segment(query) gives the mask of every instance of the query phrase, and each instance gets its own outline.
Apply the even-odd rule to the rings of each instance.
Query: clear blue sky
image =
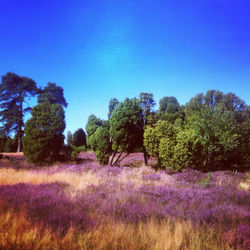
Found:
[[[8,70],[23,76],[31,77],[43,88],[49,81],[54,82],[63,87],[66,100],[69,104],[66,113],[67,130],[74,132],[77,128],[85,128],[88,116],[92,113],[104,119],[108,111],[108,103],[112,96],[122,100],[126,97],[138,96],[140,92],[153,92],[157,104],[162,96],[175,96],[181,104],[185,104],[192,97],[198,93],[205,92],[209,89],[221,90],[225,93],[234,92],[250,106],[250,0],[183,0],[179,1],[157,0],[49,0],[45,1],[27,0],[0,0],[0,75],[4,75]]]

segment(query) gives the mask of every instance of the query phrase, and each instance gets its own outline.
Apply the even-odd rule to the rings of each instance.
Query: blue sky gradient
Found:
[[[66,113],[67,131],[85,127],[88,116],[92,113],[103,119],[107,118],[109,100],[114,97],[122,100],[126,97],[138,96],[140,92],[153,92],[157,104],[162,96],[175,96],[181,104],[186,104],[195,94],[212,89],[220,90],[225,93],[233,92],[250,105],[250,0],[184,0],[180,1],[126,0],[54,0],[48,1],[20,0],[0,0],[0,76],[9,71],[34,79],[40,87],[44,87],[49,81],[54,82],[63,87],[66,100],[69,104]],[[35,104],[36,100],[31,100],[31,104]]]

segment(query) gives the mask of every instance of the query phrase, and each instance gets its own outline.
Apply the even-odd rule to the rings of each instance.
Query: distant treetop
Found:
[[[41,91],[40,95],[38,97],[38,103],[42,103],[46,101],[46,100],[50,102],[52,104],[59,104],[65,107],[69,106],[64,97],[63,91],[64,91],[62,87],[56,85],[56,83],[53,83],[49,82],[46,87],[42,90]]]

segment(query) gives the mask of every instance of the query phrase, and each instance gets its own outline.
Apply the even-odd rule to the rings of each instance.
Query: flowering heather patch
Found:
[[[33,185],[29,184],[18,184],[10,186],[0,186],[0,198],[5,206],[10,207],[15,210],[20,210],[23,206],[27,210],[30,217],[36,221],[42,222],[47,225],[54,229],[62,231],[68,230],[71,225],[85,229],[93,224],[93,221],[88,217],[84,211],[85,209],[84,207],[74,206],[74,204],[65,194],[64,189],[67,188],[67,185],[60,183],[52,183],[50,184]]]
[[[120,164],[121,166],[134,167],[138,167],[144,164],[144,157],[142,153],[131,153],[133,154],[129,154],[123,161],[122,160]],[[148,159],[148,164],[149,166],[153,166],[156,162],[154,158],[150,157],[149,161]]]
[[[95,152],[88,151],[87,152],[83,152],[78,155],[79,158],[84,160],[85,164],[87,162],[96,162],[96,157],[94,153]]]
[[[22,152],[18,152],[20,153],[0,153],[0,168],[2,167],[18,169],[24,168],[29,169],[31,169],[35,166],[32,164],[27,162],[25,158],[25,157]]]
[[[146,181],[157,181],[161,180],[161,175],[157,173],[150,173],[152,174],[148,174],[142,175],[142,179]]]
[[[166,223],[170,228],[172,224],[178,223],[183,226],[187,223],[189,228],[192,232],[191,236],[196,234],[196,230],[200,230],[204,233],[197,232],[201,238],[198,249],[208,248],[211,237],[221,246],[216,249],[228,249],[232,248],[247,249],[250,220],[250,198],[249,191],[240,188],[239,183],[248,183],[249,179],[246,174],[220,171],[211,173],[204,173],[189,169],[181,173],[173,173],[163,170],[157,172],[151,168],[142,165],[138,167],[132,167],[101,166],[93,160],[86,160],[85,164],[71,165],[64,164],[33,170],[0,169],[0,199],[2,210],[7,212],[10,210],[16,213],[25,209],[29,220],[55,232],[60,231],[64,236],[69,235],[72,228],[76,234],[92,235],[105,225],[109,224],[130,227],[137,231],[139,225],[149,225],[153,220],[154,230],[159,230],[160,225]],[[196,248],[188,244],[188,236],[183,236],[186,231],[180,228],[178,231],[182,240],[187,242],[177,246],[171,243],[167,249],[183,249]],[[130,238],[139,249],[143,246],[143,242],[139,243]],[[123,245],[117,245],[116,249],[130,249]],[[92,153],[85,153],[87,159],[91,159]],[[151,242],[146,249],[165,249],[150,247]],[[210,231],[216,236],[207,236]],[[134,156],[137,160],[139,156],[137,152]],[[167,229],[170,234],[171,229]]]
[[[230,246],[236,249],[250,249],[250,225],[248,224],[239,224],[235,229],[225,233],[224,235],[224,239],[228,242]]]

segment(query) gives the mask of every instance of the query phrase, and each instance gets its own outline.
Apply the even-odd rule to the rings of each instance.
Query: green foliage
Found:
[[[103,121],[99,119],[95,116],[90,114],[86,128],[87,132],[88,132],[87,143],[94,152],[98,161],[101,165],[107,165],[109,161],[109,159],[111,152],[111,141],[109,131],[109,122],[107,121]]]
[[[145,128],[144,135],[144,146],[147,152],[150,156],[157,157],[159,161],[159,147],[160,139],[157,135],[157,132],[155,128],[149,126]]]
[[[175,141],[171,140],[172,139],[168,137],[164,137],[160,140],[159,147],[159,153],[158,151],[160,161],[162,165],[163,166],[167,168],[171,168],[173,169],[175,167],[174,162],[174,151]]]
[[[0,134],[0,152],[15,152],[17,148],[17,136],[16,136],[13,138],[11,138],[4,133],[4,131],[1,131]]]
[[[86,135],[83,129],[80,128],[74,132],[73,137],[72,144],[77,147],[82,146],[86,146]]]
[[[172,97],[164,97],[160,99],[159,104],[159,109],[160,113],[164,113],[167,109],[170,103],[172,107],[173,106],[179,106],[179,104],[176,98],[171,96]]]
[[[15,151],[13,149],[13,139],[9,138],[8,138],[5,143],[4,145],[3,152],[7,152],[7,153]]]
[[[4,149],[6,142],[8,138],[6,134],[5,135],[4,131],[0,131],[0,152],[4,152]]]
[[[30,111],[30,108],[28,107],[25,108],[24,104],[26,103],[26,99],[31,96],[35,96],[38,92],[38,88],[36,87],[36,83],[31,79],[27,77],[22,77],[14,73],[9,72],[5,74],[7,75],[2,76],[2,80],[0,86],[0,121],[2,124],[2,129],[8,134],[14,132],[17,134],[18,144],[17,151],[19,152],[21,149],[21,140],[23,135],[24,117],[25,112]]]
[[[248,107],[243,100],[242,100],[233,93],[223,94],[221,91],[209,90],[205,95],[199,94],[192,98],[186,106],[185,111],[188,125],[194,129],[203,146],[202,148],[203,160],[202,169],[214,169],[229,168],[235,166],[249,166],[249,160],[250,142],[249,133],[250,135],[250,112],[248,112]]]
[[[179,130],[176,137],[176,143],[173,150],[174,151],[173,156],[172,163],[172,168],[176,170],[180,170],[187,167],[190,168],[200,168],[200,167],[202,163],[202,146],[201,142],[195,133],[196,132],[192,129],[193,128],[189,129],[185,128],[187,129]]]
[[[95,115],[91,114],[88,118],[87,124],[86,127],[86,131],[88,136],[89,136],[93,135],[99,126],[102,126],[102,120],[96,117]]]
[[[64,142],[64,137],[63,132],[65,128],[64,111],[61,105],[57,104],[51,104],[47,101],[39,104],[33,108],[31,112],[32,118],[28,120],[26,124],[24,129],[25,135],[23,139],[23,149],[24,153],[29,161],[35,163],[49,163],[58,160],[60,150],[63,148]]]
[[[192,115],[193,113],[198,111],[199,113],[202,109],[206,108],[210,108],[214,110],[218,110],[236,112],[243,111],[247,109],[247,106],[243,100],[242,100],[233,93],[229,92],[231,93],[223,94],[222,92],[214,90],[208,90],[205,95],[201,93],[192,98],[186,106],[186,111],[188,115]]]
[[[129,153],[139,149],[144,151],[145,164],[149,154],[158,160],[159,165],[179,171],[187,167],[207,171],[215,169],[231,168],[240,166],[249,167],[250,158],[249,154],[250,148],[250,107],[233,93],[223,94],[222,92],[214,90],[208,90],[205,95],[201,93],[192,98],[186,106],[180,106],[175,97],[163,97],[160,101],[159,111],[152,111],[155,104],[152,93],[140,93],[140,98],[126,99],[120,103],[114,97],[109,104],[109,121],[102,121],[92,114],[89,118],[86,128],[88,135],[87,139],[88,143],[95,152],[98,159],[101,164],[107,164],[108,160],[112,155],[110,164],[118,164],[123,158],[124,153]]]
[[[179,119],[183,119],[183,111],[175,97],[163,97],[160,101],[160,109],[159,107],[160,114],[160,118],[169,122],[174,123],[176,119],[181,118]]]
[[[97,142],[96,142],[94,134],[99,127],[104,126],[108,126],[108,124],[95,116],[93,114],[89,116],[86,127],[87,135],[86,142],[87,140],[87,146],[91,148],[94,151],[96,151],[97,146]]]
[[[109,108],[108,118],[109,120],[111,116],[116,107],[119,103],[119,100],[115,98],[113,98],[109,101],[108,110]]]
[[[8,137],[2,140],[1,138],[0,141],[1,150],[0,152],[7,152],[7,153],[11,152],[15,152],[17,148],[17,141],[12,138]]]
[[[144,123],[144,125],[149,125],[149,124],[153,125],[154,124],[153,115],[153,108],[155,105],[156,104],[154,100],[153,95],[152,93],[147,93],[141,92],[139,98],[139,105],[141,106],[142,110],[143,117]]]
[[[146,150],[149,155],[157,158],[159,163],[160,165],[163,158],[160,156],[166,155],[170,154],[171,149],[169,147],[175,142],[176,132],[174,127],[170,122],[159,120],[154,127],[148,127],[145,129],[144,136],[144,146]],[[164,146],[166,146],[166,150],[168,147],[168,152],[164,152]],[[167,161],[164,156],[166,165],[168,165]],[[162,144],[161,141],[162,139],[167,139],[162,141]],[[160,146],[161,143],[161,147]],[[160,154],[161,151],[161,155]]]
[[[233,113],[229,111],[214,110],[211,108],[206,108],[201,110],[198,114],[194,116],[194,120],[192,125],[199,139],[202,143],[203,165],[205,169],[209,169],[213,168],[217,169],[222,168],[227,165],[229,166],[233,164],[234,160],[232,157],[237,150],[239,143],[239,135],[236,130],[237,126]]]
[[[247,106],[247,107],[244,111],[240,112],[239,111],[237,116],[236,114],[237,123],[237,127],[236,129],[239,136],[239,142],[237,150],[233,156],[232,156],[238,166],[243,166],[241,167],[249,168],[250,166],[250,153],[249,155],[250,149],[250,106]]]
[[[84,145],[80,146],[76,146],[72,145],[70,147],[71,150],[70,151],[71,155],[70,159],[72,160],[76,160],[78,155],[80,154],[78,153],[85,152],[86,150],[86,146]]]
[[[170,118],[165,121],[158,121],[154,127],[147,127],[144,133],[144,145],[149,155],[156,157],[162,166],[176,170],[180,170],[187,167],[203,170],[220,169],[231,167],[241,164],[246,166],[249,159],[249,140],[250,128],[248,108],[243,101],[231,93],[225,95],[221,92],[212,90],[207,92],[205,96],[203,94],[199,94],[190,100],[185,109],[185,114],[181,119],[179,118],[173,123]],[[175,114],[176,110],[173,104],[168,102],[165,113]],[[168,100],[165,98],[163,104]]]
[[[109,163],[109,159],[111,152],[111,148],[110,137],[108,127],[99,127],[95,132],[93,136],[96,144],[95,148],[95,152],[98,162],[102,165],[106,165]]]
[[[63,88],[59,86],[58,86],[54,83],[49,82],[46,87],[42,90],[41,89],[40,94],[38,97],[38,103],[42,103],[47,101],[51,103],[52,104],[59,104],[65,107],[69,106],[64,97],[63,91]]]
[[[139,144],[142,145],[143,141],[143,122],[141,118],[142,114],[142,110],[138,103],[137,99],[132,99],[126,98],[123,103],[118,104],[116,108],[113,112],[110,119],[110,135],[112,142],[112,149],[116,152],[132,152]]]

